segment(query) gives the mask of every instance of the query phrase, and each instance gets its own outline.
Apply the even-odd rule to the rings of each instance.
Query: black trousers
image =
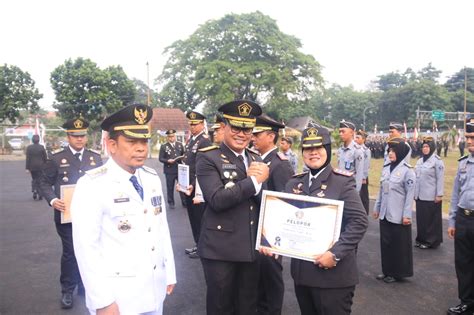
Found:
[[[300,309],[302,315],[335,315],[350,314],[354,296],[355,286],[340,288],[319,288],[296,285],[295,283],[295,292]]]
[[[39,183],[42,173],[42,171],[40,170],[31,170],[30,173],[31,173],[32,181],[32,190],[33,194],[34,192],[39,193]]]
[[[368,182],[366,184],[362,184],[361,189],[359,193],[362,203],[365,209],[367,214],[369,214],[369,202],[370,204],[369,197],[368,186],[369,182],[367,177],[366,181]]]
[[[206,304],[207,315],[229,315],[240,314],[245,315],[252,314],[256,314],[257,306],[257,292],[259,267],[257,261],[251,262],[234,262],[214,260],[201,258],[205,278],[207,287]]]
[[[438,247],[443,241],[442,214],[442,202],[436,203],[433,201],[428,201],[416,200],[416,217],[417,233],[416,242],[422,244],[430,246],[434,248]]]
[[[193,204],[194,193],[190,195],[192,196],[186,196],[186,205],[190,222],[192,232],[195,243],[196,245],[198,242],[201,228],[201,224],[202,218],[205,208],[205,203]]]
[[[72,224],[70,223],[64,224],[56,223],[56,228],[57,232],[61,239],[62,245],[61,268],[60,280],[61,288],[62,293],[72,293],[77,285],[82,287],[82,283],[77,263],[74,252],[73,244],[72,231]]]
[[[474,216],[468,216],[464,215],[463,210],[458,208],[456,217],[455,244],[455,266],[458,283],[458,294],[461,301],[467,304],[474,304]]]
[[[284,283],[282,275],[282,258],[281,256],[277,259],[268,256],[260,255],[258,257],[260,274],[259,272],[258,297],[257,307],[258,309],[258,314],[265,315],[274,315],[281,314],[284,294]]]
[[[166,179],[167,195],[167,203],[170,205],[174,205],[175,203],[174,199],[175,185],[177,181],[177,174],[165,174]],[[185,198],[183,193],[179,192],[181,200],[182,205],[185,206]]]

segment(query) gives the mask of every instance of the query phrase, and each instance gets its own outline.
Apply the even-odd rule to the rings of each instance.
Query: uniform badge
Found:
[[[232,181],[230,181],[224,185],[225,190],[226,189],[229,189],[235,186],[235,183]]]
[[[131,225],[128,221],[129,220],[124,220],[126,221],[120,221],[120,223],[118,225],[118,230],[123,233],[129,232],[132,226]]]
[[[61,161],[62,164],[66,164],[67,162],[67,161],[64,157]]]
[[[69,179],[67,179],[69,178],[65,176],[62,178],[63,182],[68,182]]]
[[[93,157],[91,155],[90,160],[90,164],[91,166],[95,166],[96,164]]]
[[[297,186],[292,189],[293,191],[293,193],[297,194],[301,194],[302,192],[303,183],[299,183]]]
[[[320,192],[316,194],[317,196],[321,198],[325,196],[325,194],[323,190],[320,191]]]

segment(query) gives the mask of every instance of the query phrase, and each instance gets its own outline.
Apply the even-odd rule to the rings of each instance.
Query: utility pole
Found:
[[[150,106],[151,100],[150,95],[150,91],[149,74],[149,65],[148,60],[146,64],[147,68],[147,89],[148,87],[147,92],[147,105]]]
[[[464,131],[466,128],[467,110],[467,74],[466,65],[464,68],[465,79],[464,77]]]

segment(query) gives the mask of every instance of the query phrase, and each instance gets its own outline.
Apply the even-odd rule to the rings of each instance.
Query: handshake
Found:
[[[247,171],[247,176],[249,177],[254,176],[258,183],[262,183],[268,179],[269,175],[269,168],[267,164],[262,162],[252,162],[248,168]]]

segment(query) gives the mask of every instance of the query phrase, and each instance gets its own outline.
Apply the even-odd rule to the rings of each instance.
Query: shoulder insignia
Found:
[[[334,173],[345,176],[349,177],[353,175],[355,173],[347,171],[336,168],[334,168],[333,171]]]
[[[207,134],[203,134],[202,137],[206,139],[209,139],[209,136]]]
[[[104,174],[107,172],[107,167],[104,165],[101,166],[96,168],[95,168],[91,170],[86,171],[86,174],[90,176],[91,178],[95,178]]]
[[[277,155],[281,160],[285,161],[285,160],[287,161],[288,159],[282,152],[278,152]]]
[[[100,155],[102,154],[98,151],[90,149],[86,149],[89,151],[95,154]]]
[[[58,149],[53,151],[52,154],[56,154],[64,151],[64,148],[60,148]]]
[[[436,159],[441,160],[441,157],[437,155],[435,155],[435,157]]]
[[[209,146],[202,148],[197,151],[201,152],[206,152],[216,149],[220,148],[219,147],[215,145],[210,145],[212,146]]]
[[[469,157],[467,156],[469,155],[466,155],[458,159],[458,161],[461,161]]]
[[[261,154],[253,149],[251,148],[246,148],[247,151],[254,154],[258,156],[261,156]]]
[[[145,171],[154,175],[158,175],[155,169],[152,168],[144,165],[144,166],[141,167],[145,170]]]
[[[408,168],[412,168],[414,167],[409,164],[405,162],[404,161],[404,166],[405,164]]]
[[[388,163],[384,165],[382,166],[385,167],[386,167],[390,165],[392,163]]]
[[[308,173],[308,171],[303,171],[305,172],[298,173],[292,176],[293,178],[297,178],[302,177]]]

